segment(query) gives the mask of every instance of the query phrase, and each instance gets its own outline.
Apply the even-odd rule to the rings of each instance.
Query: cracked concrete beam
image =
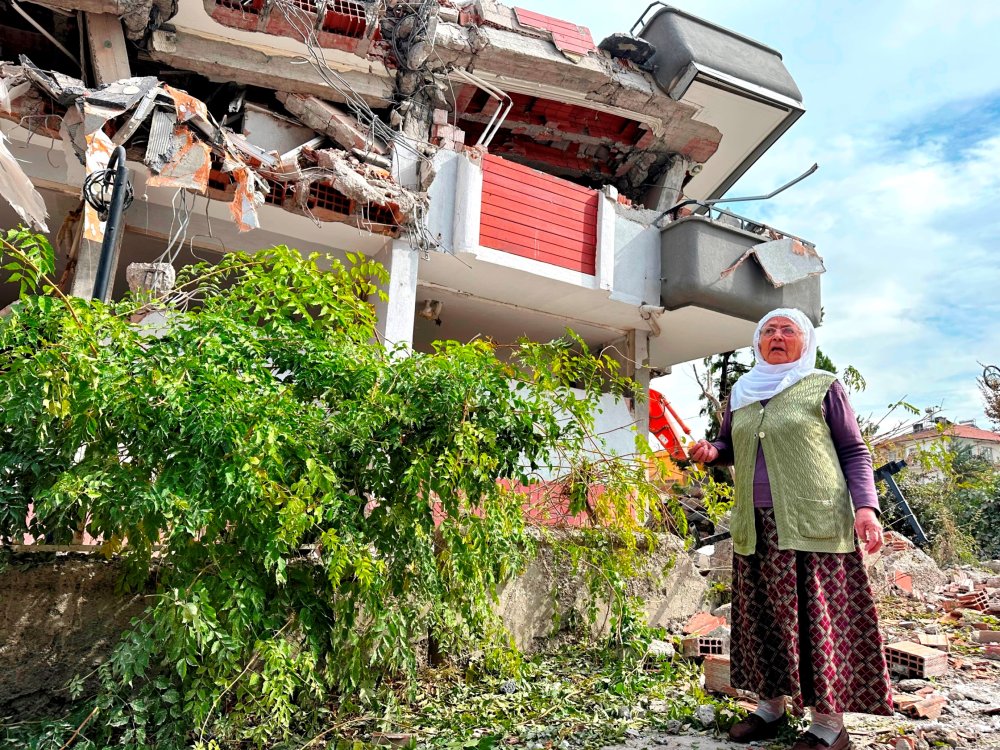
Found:
[[[104,84],[123,79],[131,78],[131,74],[122,22],[117,15],[101,13],[87,13],[86,18],[86,29],[94,75],[98,84]]]
[[[495,28],[468,27],[442,22],[437,25],[435,47],[442,64],[469,67],[481,75],[490,74],[509,80],[530,80],[537,88],[533,94],[598,108],[602,105],[622,111],[616,112],[649,123],[658,139],[665,139],[662,144],[655,142],[649,145],[658,151],[683,153],[700,163],[713,153],[721,137],[720,131],[708,124],[696,121],[697,109],[690,105],[672,100],[661,91],[651,76],[599,55],[590,55],[575,63],[571,62],[549,41]]]
[[[583,146],[598,146],[617,147],[624,150],[629,150],[629,146],[618,143],[608,137],[593,136],[581,133],[569,133],[556,127],[526,123],[508,119],[504,124],[504,128],[510,130],[512,134],[529,136],[536,142],[544,141],[568,143],[577,143]],[[462,122],[474,122],[482,124],[490,123],[491,115],[487,114],[463,114],[460,118]]]
[[[148,34],[154,6],[157,10],[156,17],[163,21],[177,13],[177,0],[30,0],[28,1],[48,8],[71,12],[78,11],[86,13],[105,14],[120,17],[124,23],[126,35],[132,42],[144,39]]]
[[[271,49],[236,45],[215,37],[203,36],[188,32],[156,30],[151,37],[150,56],[156,61],[203,75],[215,82],[232,82],[289,92],[313,95],[327,100],[340,101],[341,97],[312,66],[299,64],[301,57]],[[337,71],[360,97],[373,107],[382,108],[389,106],[394,96],[393,80],[389,77],[358,70],[341,70]]]
[[[347,150],[354,149],[383,155],[387,153],[386,146],[361,129],[356,119],[336,106],[312,96],[286,92],[276,92],[276,96],[290,113],[296,116],[302,123],[316,131],[325,134]]]

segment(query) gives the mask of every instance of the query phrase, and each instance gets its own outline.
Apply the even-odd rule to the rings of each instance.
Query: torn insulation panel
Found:
[[[110,139],[100,128],[94,132],[86,135],[86,172],[88,176],[98,171],[106,169],[110,160],[111,153],[114,147]],[[85,202],[83,237],[88,240],[99,243],[103,241],[105,230],[105,222],[100,220],[98,213],[90,204]]]
[[[230,202],[233,219],[242,232],[260,227],[258,207],[267,202],[298,214],[312,215],[308,199],[311,184],[322,182],[343,198],[333,198],[338,210],[322,213],[322,220],[347,222],[361,227],[375,225],[374,231],[394,234],[416,221],[428,198],[396,185],[388,171],[363,163],[350,152],[366,148],[360,159],[380,158],[389,149],[383,143],[370,143],[354,117],[317,99],[309,101],[310,110],[328,114],[323,130],[339,134],[345,150],[319,149],[326,141],[323,135],[310,138],[283,153],[276,150],[268,112],[258,105],[253,120],[264,142],[259,144],[247,135],[218,126],[202,100],[151,77],[122,79],[92,90],[85,87],[77,80],[42,70],[25,59],[26,65],[0,64],[0,81],[10,112],[0,112],[4,118],[16,122],[27,113],[45,112],[42,119],[55,118],[67,153],[74,153],[89,174],[104,168],[114,146],[125,146],[135,159],[137,152],[151,173],[147,185],[187,190]],[[273,118],[298,139],[315,132],[316,121],[304,125],[276,112]],[[94,209],[85,208],[84,237],[100,242],[104,229]],[[293,141],[287,138],[278,142],[283,148]]]
[[[257,206],[263,204],[268,184],[245,165],[240,165],[230,170],[236,186],[236,194],[230,206],[231,214],[241,232],[249,231],[260,227]]]
[[[147,181],[146,185],[189,189],[203,195],[207,191],[211,160],[211,148],[206,144],[196,139],[190,129],[183,125],[178,125],[172,136],[171,152],[175,155],[162,168],[159,173],[150,177]]]

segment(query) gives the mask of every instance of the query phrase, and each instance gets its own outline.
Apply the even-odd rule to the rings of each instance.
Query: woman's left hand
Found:
[[[856,534],[867,554],[873,554],[883,547],[883,529],[875,510],[869,507],[864,507],[857,510],[854,527]]]

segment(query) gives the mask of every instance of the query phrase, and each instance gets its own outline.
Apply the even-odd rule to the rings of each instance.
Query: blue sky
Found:
[[[855,365],[867,379],[868,389],[852,398],[858,411],[881,416],[888,404],[904,396],[918,406],[940,405],[950,419],[974,419],[987,428],[975,379],[983,362],[1000,364],[1000,42],[1000,3],[915,1],[872,2],[778,2],[774,0],[689,1],[672,4],[778,49],[803,94],[808,112],[731,191],[730,195],[766,193],[818,162],[820,171],[768,204],[744,204],[739,210],[816,242],[829,270],[823,278],[825,321],[819,333],[821,347],[839,367]],[[612,31],[627,31],[648,3],[644,1],[552,0],[527,7],[590,27],[596,42]],[[699,411],[690,366],[682,366],[660,384],[685,418]]]

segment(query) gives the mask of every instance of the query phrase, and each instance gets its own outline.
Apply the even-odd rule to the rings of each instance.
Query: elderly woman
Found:
[[[832,373],[814,368],[817,350],[814,327],[799,309],[778,309],[763,317],[754,333],[755,366],[734,384],[717,441],[700,441],[689,451],[693,461],[735,465],[735,500],[730,523],[734,548],[731,674],[732,686],[756,693],[760,701],[755,711],[730,729],[730,738],[741,743],[772,738],[786,723],[786,696],[795,714],[811,706],[812,724],[791,749],[824,748],[842,750],[851,744],[843,723],[843,712],[892,715],[890,685],[873,598],[858,544],[873,554],[883,543],[870,457],[843,387]]]

